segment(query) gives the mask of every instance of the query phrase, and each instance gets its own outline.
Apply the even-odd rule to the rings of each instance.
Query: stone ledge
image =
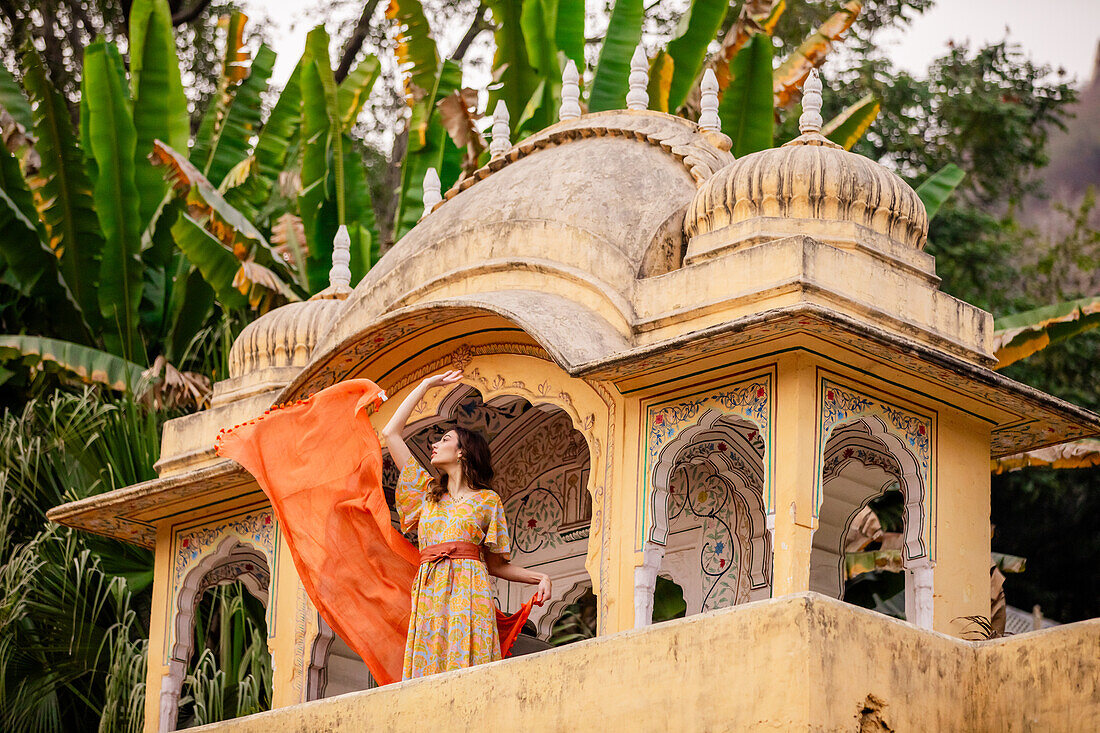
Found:
[[[804,593],[763,601],[584,642],[560,649],[291,707],[196,729],[224,733],[277,733],[281,731],[465,731],[470,729],[520,731],[670,731],[763,730],[799,731],[856,730],[873,721],[892,731],[1100,730],[1100,619],[993,642],[965,642],[812,593]]]

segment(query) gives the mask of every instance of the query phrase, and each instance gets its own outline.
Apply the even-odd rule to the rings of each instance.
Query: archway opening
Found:
[[[923,489],[914,469],[915,459],[877,418],[861,418],[835,427],[825,444],[821,480],[821,502],[811,550],[810,589],[902,619],[913,606],[916,587],[910,585],[907,570],[914,558],[922,557]]]
[[[270,710],[272,702],[272,660],[267,641],[266,605],[268,597],[268,575],[265,561],[257,553],[255,557],[239,557],[206,573],[197,589],[189,620],[192,632],[189,652],[181,684],[174,728],[181,729]]]
[[[410,422],[403,435],[415,459],[430,472],[430,446],[455,424],[482,434],[489,444],[495,476],[493,485],[504,505],[512,547],[511,560],[519,565],[549,574],[555,591],[550,601],[532,609],[530,619],[513,648],[513,656],[549,648],[552,618],[545,615],[579,583],[592,584],[585,566],[593,504],[588,488],[591,463],[588,444],[568,413],[558,407],[512,395],[499,395],[486,402],[476,388],[461,383],[452,389],[441,402],[436,413]],[[341,655],[344,643],[337,638],[328,643],[322,636],[315,645],[326,671],[325,696],[375,686],[365,666],[355,656]],[[534,587],[491,578],[497,605],[505,612],[515,612],[531,595]],[[399,527],[393,498],[400,468],[383,452],[383,486],[395,527]],[[415,545],[418,541],[414,531],[406,535]]]
[[[661,559],[650,571],[656,576],[640,582],[653,582],[653,610],[637,620],[642,625],[657,617],[657,595],[664,578],[681,589],[686,616],[767,597],[770,593],[771,552],[763,499],[765,443],[757,425],[747,420],[709,410],[662,450],[652,475],[654,524],[650,537],[651,544],[662,544]]]

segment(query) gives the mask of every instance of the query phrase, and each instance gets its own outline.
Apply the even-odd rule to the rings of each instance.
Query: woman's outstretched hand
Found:
[[[451,370],[443,373],[430,376],[423,380],[422,384],[429,388],[438,386],[454,384],[462,380],[463,374],[462,370]]]
[[[550,599],[552,591],[550,576],[544,574],[538,583],[538,587],[535,594],[536,604],[541,605],[546,601]]]

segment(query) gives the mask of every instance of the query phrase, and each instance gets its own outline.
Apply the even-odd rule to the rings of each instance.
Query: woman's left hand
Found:
[[[550,599],[552,591],[550,576],[544,574],[538,584],[538,587],[535,594],[536,604],[541,606],[544,602]]]

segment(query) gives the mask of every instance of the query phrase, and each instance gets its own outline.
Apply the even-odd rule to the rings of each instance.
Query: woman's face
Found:
[[[436,442],[431,447],[431,457],[430,461],[432,465],[442,468],[454,464],[459,460],[461,453],[456,432],[450,429]]]

